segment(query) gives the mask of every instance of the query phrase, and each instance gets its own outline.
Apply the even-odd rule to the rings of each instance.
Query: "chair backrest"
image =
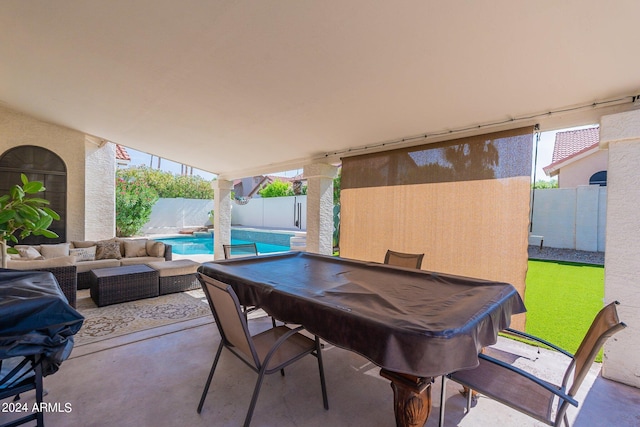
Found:
[[[385,256],[384,263],[387,264],[402,267],[413,268],[420,269],[424,255],[425,254],[416,254],[404,253],[388,250]]]
[[[239,244],[223,245],[225,259],[229,259],[233,257],[255,256],[258,255],[256,243],[248,243],[246,244]]]
[[[567,372],[566,376],[568,376],[572,367],[575,367],[573,382],[568,394],[574,397],[587,374],[597,355],[607,339],[627,326],[622,322],[620,322],[616,307],[619,303],[616,300],[605,307],[597,314],[588,331],[575,354],[572,363]],[[565,385],[568,378],[565,377]]]
[[[231,286],[205,275],[198,274],[199,278],[215,319],[216,324],[223,340],[227,347],[232,347],[244,355],[249,363],[253,363],[255,367],[259,369],[260,362],[252,341],[244,314],[242,312],[238,298]]]

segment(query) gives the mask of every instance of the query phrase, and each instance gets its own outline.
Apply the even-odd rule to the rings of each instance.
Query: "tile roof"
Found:
[[[572,158],[597,147],[599,143],[599,127],[594,127],[585,129],[561,132],[556,133],[556,137],[552,159],[552,163],[544,167],[543,169],[547,175],[554,175],[558,173],[558,169],[560,164]]]
[[[131,159],[125,147],[122,146],[118,144],[116,144],[116,159],[130,161]]]
[[[552,163],[564,160],[586,149],[591,148],[599,143],[599,127],[590,128],[563,132],[558,132],[556,136],[553,155],[552,158]]]

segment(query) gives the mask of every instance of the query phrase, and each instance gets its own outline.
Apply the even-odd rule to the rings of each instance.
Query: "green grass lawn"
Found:
[[[603,307],[604,291],[604,268],[600,266],[587,265],[553,261],[544,261],[530,260],[528,264],[528,271],[526,280],[525,303],[527,309],[526,332],[544,339],[557,345],[572,353],[576,351],[581,341],[598,311]],[[596,361],[601,361],[600,355]]]

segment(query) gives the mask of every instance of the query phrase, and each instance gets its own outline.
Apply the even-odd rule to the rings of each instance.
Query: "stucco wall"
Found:
[[[107,143],[102,146],[96,145],[92,138],[87,138],[85,145],[86,160],[85,169],[85,189],[86,211],[84,225],[84,240],[98,240],[112,238],[115,234],[115,181],[116,161],[115,144]]]
[[[89,138],[83,133],[64,127],[42,121],[4,106],[0,106],[0,153],[20,145],[31,145],[43,147],[57,154],[65,163],[67,170],[67,240],[84,240],[86,234],[95,237],[112,237],[115,231],[94,233],[92,222],[95,218],[95,224],[115,222],[115,213],[105,215],[101,210],[95,211],[95,206],[102,204],[95,202],[114,190],[105,177],[97,168],[110,168],[115,172],[115,157],[108,143],[102,147],[97,147],[95,138]],[[96,186],[88,191],[86,183],[90,177]],[[107,158],[111,154],[111,167]],[[84,202],[88,192],[90,197]],[[91,215],[87,215],[87,206]],[[85,222],[85,217],[92,220]]]
[[[607,250],[605,260],[605,304],[617,299],[621,304],[618,309],[621,319],[629,326],[605,344],[603,372],[604,377],[635,386],[640,388],[640,329],[640,283],[637,279],[640,275],[640,217],[637,210],[640,205],[640,174],[638,168],[640,161],[640,109],[629,112],[606,116],[601,119],[600,144],[608,146],[609,156],[607,215]]]
[[[607,171],[608,155],[607,150],[599,150],[591,155],[582,159],[576,161],[566,166],[561,168],[559,175],[558,184],[559,188],[574,188],[581,185],[588,185],[590,177],[595,173],[601,171]]]

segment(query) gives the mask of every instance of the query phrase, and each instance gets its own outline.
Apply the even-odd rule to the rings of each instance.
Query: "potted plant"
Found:
[[[49,201],[36,197],[29,197],[45,190],[44,185],[38,181],[29,181],[25,174],[21,174],[22,186],[16,184],[10,188],[9,193],[0,197],[0,255],[2,259],[2,269],[7,267],[7,253],[18,254],[17,250],[12,247],[7,247],[7,242],[19,243],[15,234],[19,231],[19,236],[22,240],[29,235],[41,235],[47,238],[57,238],[58,234],[48,229],[53,220],[59,220],[60,216],[54,211],[47,207]]]

